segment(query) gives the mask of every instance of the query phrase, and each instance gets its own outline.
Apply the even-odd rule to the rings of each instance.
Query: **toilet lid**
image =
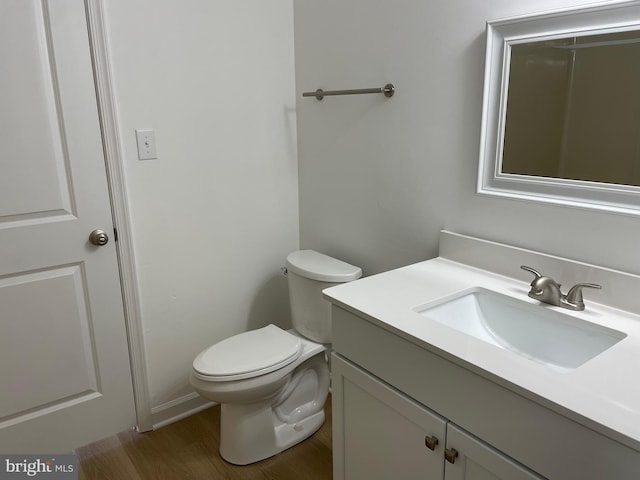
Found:
[[[226,339],[206,349],[197,356],[193,363],[195,371],[210,378],[214,381],[228,381],[249,378],[266,374],[284,367],[298,358],[302,352],[302,342],[299,338],[273,325],[269,325],[263,328],[242,333]]]

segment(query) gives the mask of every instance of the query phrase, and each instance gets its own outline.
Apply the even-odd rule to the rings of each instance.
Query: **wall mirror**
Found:
[[[536,15],[487,22],[487,45],[478,185],[478,193],[630,214],[640,215],[640,2],[636,1],[557,11]]]

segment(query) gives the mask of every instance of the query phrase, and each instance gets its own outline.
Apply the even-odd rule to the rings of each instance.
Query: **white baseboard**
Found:
[[[194,392],[192,393],[171,401],[152,408],[151,410],[152,418],[152,428],[155,430],[172,423],[197,413],[201,411],[216,405],[216,403],[208,400]]]

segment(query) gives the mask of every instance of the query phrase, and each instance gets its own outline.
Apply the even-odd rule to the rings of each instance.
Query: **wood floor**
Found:
[[[222,460],[218,452],[219,440],[220,407],[216,406],[155,431],[140,434],[134,431],[124,432],[76,450],[79,460],[79,480],[197,480],[201,479],[226,480],[330,480],[332,476],[331,429],[331,403],[329,397],[325,406],[326,420],[320,430],[307,440],[269,459],[247,466],[234,466]]]

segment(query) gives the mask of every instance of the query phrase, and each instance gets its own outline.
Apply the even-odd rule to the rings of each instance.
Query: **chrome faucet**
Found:
[[[531,288],[528,294],[529,297],[548,304],[578,311],[585,309],[582,292],[583,287],[601,289],[601,285],[590,283],[579,283],[575,285],[568,291],[566,295],[561,293],[561,285],[551,278],[546,276],[542,276],[539,272],[532,268],[524,265],[520,268],[535,275],[534,279],[531,283]]]

